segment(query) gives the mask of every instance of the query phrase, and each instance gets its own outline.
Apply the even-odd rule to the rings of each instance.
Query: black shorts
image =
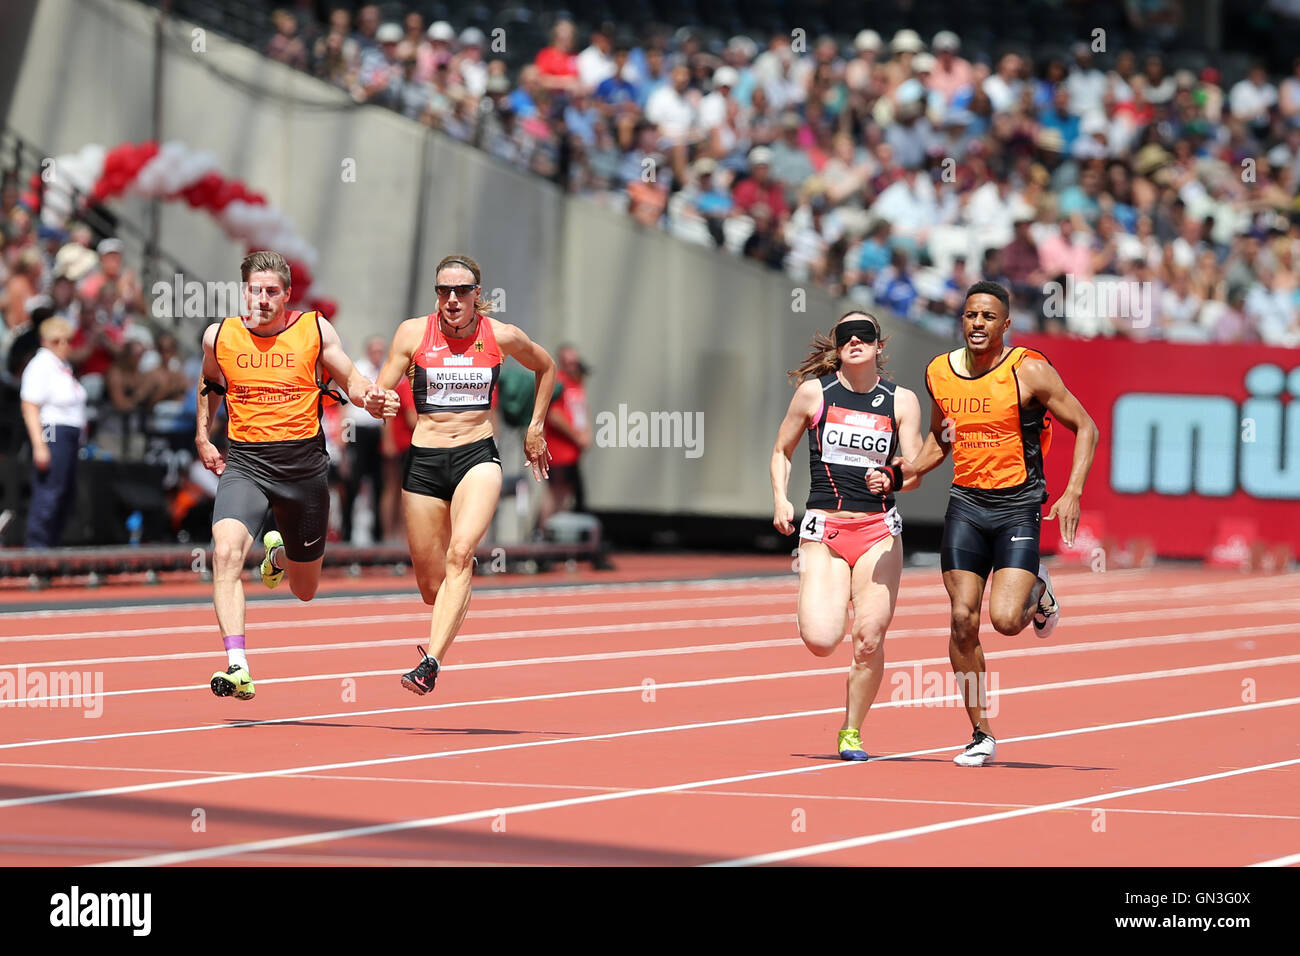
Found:
[[[219,481],[212,518],[213,524],[228,517],[239,520],[256,540],[271,513],[283,538],[286,557],[295,562],[312,562],[322,557],[326,547],[329,507],[328,457],[324,454],[323,439],[317,448],[316,442],[296,443],[266,443],[275,447],[256,452],[233,447]]]
[[[952,570],[972,571],[987,580],[991,572],[1007,567],[1021,568],[1037,575],[1040,561],[1041,506],[1020,504],[998,508],[979,506],[952,496],[947,510],[941,547],[941,566],[943,573]]]
[[[465,445],[446,448],[430,448],[411,445],[404,460],[402,489],[413,493],[450,501],[458,485],[470,469],[485,462],[493,462],[500,466],[500,457],[493,438],[489,437]]]

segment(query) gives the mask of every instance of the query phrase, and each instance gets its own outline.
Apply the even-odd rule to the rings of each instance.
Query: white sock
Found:
[[[227,651],[228,657],[228,665],[237,665],[247,669],[247,660],[244,648],[232,648]]]

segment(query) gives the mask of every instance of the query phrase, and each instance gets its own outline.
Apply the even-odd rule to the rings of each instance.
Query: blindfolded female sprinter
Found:
[[[791,456],[805,430],[809,438],[811,488],[800,530],[800,585],[797,616],[800,635],[815,656],[830,656],[843,638],[849,607],[853,609],[852,631],[854,654],[848,677],[846,714],[836,745],[842,760],[867,760],[859,732],[882,681],[884,661],[883,640],[894,611],[902,565],[901,520],[894,505],[893,491],[915,488],[919,482],[891,474],[892,483],[884,495],[869,491],[867,476],[892,462],[897,448],[905,455],[921,446],[919,403],[914,393],[879,376],[885,359],[878,320],[864,312],[850,312],[839,319],[830,338],[818,332],[807,358],[791,376],[798,385],[777,437],[770,468],[774,497],[774,526],[783,534],[793,533],[794,508],[787,493]]]

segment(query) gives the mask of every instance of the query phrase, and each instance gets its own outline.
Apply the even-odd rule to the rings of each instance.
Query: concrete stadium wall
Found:
[[[802,358],[815,329],[826,329],[848,306],[814,288],[805,289],[804,311],[793,310],[795,283],[783,275],[713,250],[686,244],[498,162],[489,156],[382,109],[356,106],[340,92],[208,32],[198,53],[193,25],[173,20],[167,32],[162,136],[213,153],[226,176],[238,176],[282,208],[320,253],[315,291],[339,301],[337,325],[354,351],[367,334],[390,334],[401,319],[433,310],[433,267],[448,252],[469,252],[483,266],[485,292],[504,292],[503,320],[519,325],[549,349],[566,340],[578,344],[595,370],[588,387],[592,414],[675,412],[703,415],[702,455],[688,458],[686,448],[596,447],[583,460],[591,507],[597,509],[762,518],[772,515],[767,462],[792,392],[784,374]],[[86,144],[145,140],[151,134],[154,11],[126,0],[43,0],[31,22],[11,103],[8,124],[52,155],[76,151]],[[242,251],[204,216],[181,204],[163,205],[162,246],[203,280],[235,280]],[[891,377],[917,392],[929,420],[922,368],[947,342],[885,316]],[[945,466],[901,502],[904,518],[935,521],[942,516],[951,469]],[[800,513],[808,485],[807,447],[800,446],[789,493]],[[146,222],[146,204],[130,199],[113,205],[140,224]],[[354,161],[355,182],[343,181],[346,160]]]

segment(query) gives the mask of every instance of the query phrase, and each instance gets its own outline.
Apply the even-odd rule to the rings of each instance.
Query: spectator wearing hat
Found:
[[[763,204],[776,226],[783,228],[788,216],[788,208],[783,187],[771,175],[772,150],[765,146],[756,146],[749,152],[750,176],[733,186],[732,198],[738,211],[753,218],[756,205]]]
[[[22,413],[32,449],[33,464],[31,492],[24,545],[29,548],[56,548],[61,543],[63,529],[72,510],[76,484],[76,467],[82,434],[87,422],[86,392],[75,376],[69,358],[72,326],[65,318],[53,317],[43,321],[39,328],[41,347],[23,371],[20,390]]]
[[[145,307],[141,283],[136,273],[124,267],[124,243],[119,239],[110,237],[101,241],[96,248],[99,260],[99,268],[105,279],[107,285],[113,289],[117,304],[127,313],[136,314],[143,314]]]
[[[945,107],[951,106],[959,92],[970,89],[974,83],[974,72],[971,63],[958,55],[960,48],[960,38],[951,31],[944,30],[937,33],[932,40],[931,46],[934,56],[934,61],[926,85],[928,89],[941,95]]]
[[[462,31],[459,37],[460,49],[451,60],[451,73],[472,97],[480,98],[486,94],[488,81],[490,77],[489,68],[484,56],[486,37],[482,31],[476,27],[469,27]]]
[[[438,66],[450,64],[454,56],[452,45],[456,38],[455,31],[448,22],[440,20],[431,24],[416,49],[417,62],[415,76],[420,82],[433,83]]]
[[[707,134],[724,126],[730,113],[740,106],[730,97],[738,82],[740,76],[735,69],[728,66],[723,66],[715,70],[711,78],[712,90],[701,99],[698,110],[698,126]],[[726,145],[721,154],[725,155],[735,145],[734,142]]]
[[[718,163],[708,156],[696,160],[691,169],[693,176],[692,184],[685,190],[689,213],[700,218],[707,224],[710,234],[718,247],[725,244],[724,221],[733,211],[733,201],[726,189],[718,183]]]
[[[376,46],[363,51],[358,79],[352,94],[355,100],[391,108],[398,108],[400,87],[405,73],[405,67],[401,60],[399,46],[403,38],[402,27],[396,23],[384,23],[375,33]]]
[[[885,141],[890,147],[899,165],[907,169],[919,169],[937,140],[933,127],[926,115],[925,89],[920,80],[912,78],[903,82],[895,92],[896,106],[893,122],[886,128]]]
[[[896,33],[890,43],[891,59],[884,66],[885,95],[892,95],[902,83],[913,77],[914,73],[913,61],[915,56],[925,50],[925,45],[917,32],[911,29],[902,29]]]
[[[872,79],[878,65],[880,53],[883,48],[883,41],[878,32],[871,29],[863,29],[856,34],[853,43],[855,57],[846,64],[844,79],[849,88],[857,92],[866,91],[872,83]]]
[[[799,187],[815,174],[815,169],[807,152],[800,146],[799,137],[801,122],[798,114],[792,111],[788,111],[782,114],[780,121],[781,136],[770,145],[770,161],[772,177],[784,185],[789,195],[797,194]]]

